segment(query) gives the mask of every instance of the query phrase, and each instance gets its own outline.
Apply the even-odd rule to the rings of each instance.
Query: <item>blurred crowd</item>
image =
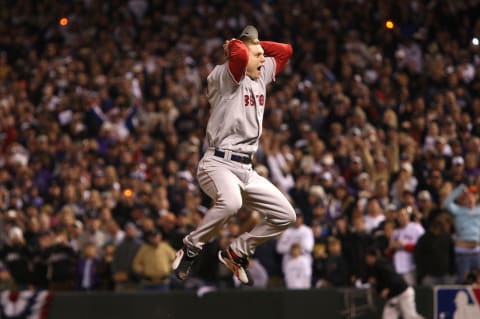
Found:
[[[480,45],[479,4],[477,0],[449,1],[287,1],[117,0],[107,1],[77,0],[53,1],[7,0],[0,3],[0,288],[34,286],[56,290],[159,290],[238,286],[228,271],[216,261],[216,252],[234,237],[253,228],[262,216],[242,208],[215,240],[208,243],[191,279],[181,284],[171,277],[171,262],[185,235],[200,222],[210,203],[195,182],[196,166],[206,147],[204,137],[209,110],[206,94],[206,77],[216,64],[223,63],[223,41],[235,37],[248,23],[257,26],[261,39],[290,43],[294,49],[293,58],[268,92],[264,121],[264,131],[254,167],[289,197],[297,212],[297,223],[280,237],[259,247],[250,267],[258,287],[296,288],[362,286],[366,269],[365,254],[374,246],[411,285],[477,281],[476,268],[480,268],[480,234],[465,233],[465,227],[480,226],[477,188],[480,184]]]

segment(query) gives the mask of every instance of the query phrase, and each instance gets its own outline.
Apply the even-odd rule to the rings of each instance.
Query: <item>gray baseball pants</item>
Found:
[[[197,177],[200,187],[214,202],[213,206],[208,210],[199,226],[183,239],[184,243],[188,246],[192,246],[202,249],[204,243],[217,234],[228,220],[242,207],[259,212],[265,218],[249,232],[244,233],[234,240],[230,246],[233,251],[241,256],[251,256],[257,246],[279,235],[295,221],[295,211],[287,199],[278,188],[265,178],[257,174],[253,169],[251,164],[244,164],[230,160],[231,152],[226,150],[225,158],[215,156],[212,150],[208,150],[198,164]]]

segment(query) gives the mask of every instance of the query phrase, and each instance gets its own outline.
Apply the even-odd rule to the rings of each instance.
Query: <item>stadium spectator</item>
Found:
[[[288,289],[307,289],[311,287],[311,279],[312,273],[311,258],[304,254],[303,249],[299,243],[292,243],[289,253],[289,257],[285,260],[283,269],[284,275],[285,287]]]
[[[99,289],[102,285],[102,281],[108,279],[101,273],[102,267],[101,262],[102,262],[98,255],[96,245],[93,243],[86,243],[83,247],[81,255],[77,262],[76,285],[77,289],[83,291],[90,291]]]
[[[377,198],[372,197],[368,199],[366,207],[366,214],[364,218],[365,220],[365,231],[370,234],[385,220],[385,216],[382,208]]]
[[[478,225],[480,221],[480,207],[478,204],[478,192],[477,188],[474,184],[468,188],[465,184],[460,184],[448,195],[443,204],[445,208],[453,215],[456,232],[455,249],[455,256],[457,276],[457,283],[464,283],[466,274],[472,270],[480,268],[480,262],[479,229]]]
[[[350,274],[347,262],[342,253],[342,249],[340,240],[334,237],[329,237],[327,241],[327,253],[323,260],[322,270],[318,276],[322,279],[315,281],[315,287],[346,287],[352,285],[348,274]]]
[[[416,266],[417,282],[422,285],[428,286],[452,284],[455,282],[454,273],[455,273],[454,258],[454,243],[450,233],[450,216],[444,213],[435,216],[427,230],[418,240],[414,250],[414,259]]]
[[[282,255],[282,268],[285,273],[285,268],[287,261],[291,258],[292,254],[291,248],[293,244],[298,244],[304,259],[308,259],[312,263],[311,255],[314,245],[314,238],[312,229],[308,226],[304,224],[303,213],[297,209],[296,212],[296,220],[294,224],[289,228],[282,233],[277,242],[276,248],[278,253]],[[296,257],[296,250],[295,255]]]
[[[133,261],[141,245],[141,242],[138,238],[138,229],[132,222],[125,224],[125,236],[121,243],[116,247],[113,258],[112,265],[112,276],[115,283],[115,290],[119,291],[130,290],[134,288],[136,279],[133,269]]]
[[[66,230],[60,228],[55,230],[54,235],[54,243],[48,247],[45,253],[45,257],[47,265],[47,279],[49,283],[49,290],[56,291],[70,291],[75,289],[76,268],[78,256],[68,242],[68,235]]]
[[[416,275],[415,268],[416,268],[413,256],[414,249],[418,240],[425,232],[423,227],[419,223],[411,221],[412,213],[411,207],[404,207],[399,210],[397,217],[398,226],[393,233],[389,248],[394,251],[393,256],[393,262],[396,270],[404,279],[406,283],[412,286],[416,284]]]
[[[32,283],[32,252],[26,244],[22,230],[18,227],[13,227],[9,230],[8,237],[8,243],[0,252],[0,260],[6,268],[13,279],[18,290],[27,289]]]
[[[340,235],[342,252],[349,266],[350,276],[350,282],[353,283],[365,276],[366,267],[365,260],[365,255],[369,247],[373,245],[374,241],[373,236],[365,230],[364,215],[354,216],[352,222],[353,226],[351,231],[346,233],[346,235]]]
[[[431,195],[428,190],[423,190],[418,193],[417,198],[416,205],[419,215],[420,221],[424,229],[428,229],[431,222],[436,216],[438,211],[438,206],[434,203]]]
[[[133,260],[133,270],[138,277],[139,275],[141,288],[145,290],[168,291],[170,288],[170,282],[171,264],[175,256],[175,252],[171,246],[167,242],[162,239],[161,234],[157,231],[153,230],[147,232],[144,234],[145,240],[135,256]]]

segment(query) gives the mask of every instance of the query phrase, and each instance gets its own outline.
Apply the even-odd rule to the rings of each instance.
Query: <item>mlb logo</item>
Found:
[[[480,318],[480,288],[475,288],[468,286],[438,286],[434,288],[434,295],[435,319],[476,319]]]

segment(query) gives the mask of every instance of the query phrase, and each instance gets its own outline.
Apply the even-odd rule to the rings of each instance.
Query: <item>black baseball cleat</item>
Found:
[[[177,252],[176,256],[172,264],[172,268],[177,278],[183,281],[187,279],[190,272],[193,264],[200,251],[198,248],[194,248],[185,246]]]
[[[219,251],[218,256],[219,260],[228,268],[232,271],[239,281],[245,285],[252,286],[254,282],[248,270],[249,261],[247,257],[240,257],[233,252],[231,248],[226,248],[228,249]]]

